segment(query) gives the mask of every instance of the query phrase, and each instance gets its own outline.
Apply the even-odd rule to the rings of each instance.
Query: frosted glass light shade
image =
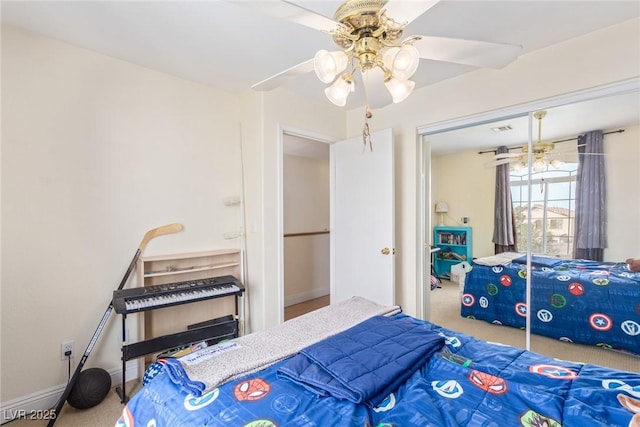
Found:
[[[527,163],[520,161],[511,166],[511,169],[515,171],[519,171],[525,168]]]
[[[349,93],[355,90],[354,86],[353,77],[349,74],[345,73],[338,78],[332,85],[325,89],[325,94],[330,101],[334,104],[338,106],[344,106],[348,97]]]
[[[385,80],[385,85],[390,93],[392,97],[394,103],[400,103],[410,95],[415,86],[415,82],[408,80],[400,80],[394,77]]]
[[[553,168],[558,169],[564,165],[564,162],[556,159],[555,159],[550,162],[550,163]]]
[[[412,45],[408,44],[401,47],[395,47],[388,50],[384,55],[383,60],[387,68],[391,70],[393,76],[401,80],[408,80],[416,71],[419,64],[419,51]]]
[[[317,52],[314,57],[314,69],[316,74],[321,81],[325,83],[332,83],[338,74],[345,70],[348,63],[348,56],[342,51],[329,52],[323,49]]]
[[[541,172],[545,170],[547,165],[545,161],[542,159],[536,159],[533,163],[533,168],[532,166],[533,171],[537,172]]]

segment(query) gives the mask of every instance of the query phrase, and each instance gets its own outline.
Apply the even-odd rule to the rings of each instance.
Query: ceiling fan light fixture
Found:
[[[388,72],[384,80],[384,84],[391,95],[394,103],[399,103],[406,99],[411,93],[415,86],[415,82],[408,80],[402,80],[395,77]]]
[[[355,90],[354,77],[349,73],[345,73],[338,77],[333,84],[325,89],[325,94],[330,101],[334,104],[341,107],[346,105],[346,101],[349,94]]]
[[[553,159],[550,163],[553,168],[558,169],[564,165],[564,162],[561,161],[557,159]]]
[[[394,103],[399,103],[408,97],[415,87],[415,82],[408,80],[418,69],[420,57],[419,50],[412,44],[422,36],[409,37],[400,42],[406,22],[401,23],[386,15],[385,6],[388,0],[346,0],[336,11],[334,19],[338,24],[330,33],[334,41],[343,50],[332,52],[321,50],[314,56],[314,68],[317,76],[322,82],[331,84],[324,92],[335,105],[344,106],[349,92],[354,90],[353,73],[357,68],[365,76],[372,72],[379,71],[385,85],[390,93]],[[351,63],[350,79],[337,78]],[[364,91],[368,89],[364,84]]]
[[[515,171],[519,171],[525,168],[526,167],[526,163],[522,161],[518,161],[520,162],[514,163],[511,167],[511,169]]]
[[[336,51],[330,52],[323,49],[317,52],[314,57],[314,69],[317,76],[323,83],[332,83],[340,73],[345,70],[348,64],[348,56],[342,51]]]
[[[554,143],[542,142],[542,119],[546,117],[547,111],[538,111],[533,113],[533,117],[538,120],[538,141],[531,146],[531,149],[533,159],[531,167],[534,172],[543,172],[547,170],[549,166],[558,169],[564,165],[564,162],[557,159],[549,159],[548,156],[554,149]],[[517,162],[511,165],[512,170],[517,171],[522,169],[527,166],[529,147],[524,145],[522,148],[522,155],[520,155]]]
[[[536,172],[541,172],[545,170],[547,165],[546,160],[542,158],[538,158],[534,160],[533,165],[533,171]]]
[[[392,72],[393,76],[401,80],[409,80],[417,70],[419,63],[419,52],[412,44],[406,44],[400,47],[395,47],[388,49],[384,56],[384,62],[387,67]]]

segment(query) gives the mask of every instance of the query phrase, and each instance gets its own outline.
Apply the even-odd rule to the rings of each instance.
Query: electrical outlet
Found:
[[[67,360],[67,358],[74,357],[75,355],[75,345],[74,341],[72,341],[62,342],[60,350],[61,360]],[[71,353],[67,355],[68,351],[69,352]]]

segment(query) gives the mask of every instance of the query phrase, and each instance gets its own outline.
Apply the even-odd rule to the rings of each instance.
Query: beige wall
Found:
[[[6,402],[64,385],[67,379],[67,364],[60,359],[60,343],[75,340],[76,364],[109,304],[146,230],[177,221],[186,227],[182,233],[154,238],[146,248],[145,255],[239,246],[239,240],[223,240],[223,233],[241,228],[239,207],[224,207],[222,198],[240,193],[239,145],[239,98],[210,88],[2,25],[2,330],[1,402]],[[120,369],[120,318],[113,314],[86,364],[113,371]],[[133,339],[137,328],[133,315],[127,324]]]
[[[299,233],[329,230],[330,219],[329,200],[329,159],[318,159],[289,155],[284,155],[283,181],[284,233]]]
[[[284,306],[290,305],[329,294],[330,268],[329,259],[329,234],[321,234],[297,236],[288,234],[329,231],[330,217],[329,200],[329,159],[319,159],[289,155],[284,155],[283,181],[284,249]]]
[[[610,134],[605,136],[604,144],[606,159],[607,185],[608,209],[608,247],[604,252],[604,259],[608,261],[623,261],[629,258],[640,258],[640,191],[634,191],[634,188],[640,188],[640,160],[640,126],[625,127],[625,132],[621,134]]]
[[[468,217],[470,222],[466,225],[472,227],[472,257],[486,256],[493,254],[493,245],[491,241],[493,233],[493,220],[495,169],[484,167],[487,158],[477,154],[476,150],[452,155],[445,155],[432,158],[432,186],[433,206],[438,201],[446,201],[449,207],[449,211],[445,216],[445,224],[450,226],[465,225],[461,223],[461,217]],[[439,219],[437,215],[434,219],[439,225]],[[429,209],[434,210],[430,205]]]

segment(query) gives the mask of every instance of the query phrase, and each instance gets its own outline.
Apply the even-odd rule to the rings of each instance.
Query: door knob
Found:
[[[381,252],[384,255],[388,255],[390,253],[390,249],[386,247],[382,249]]]

